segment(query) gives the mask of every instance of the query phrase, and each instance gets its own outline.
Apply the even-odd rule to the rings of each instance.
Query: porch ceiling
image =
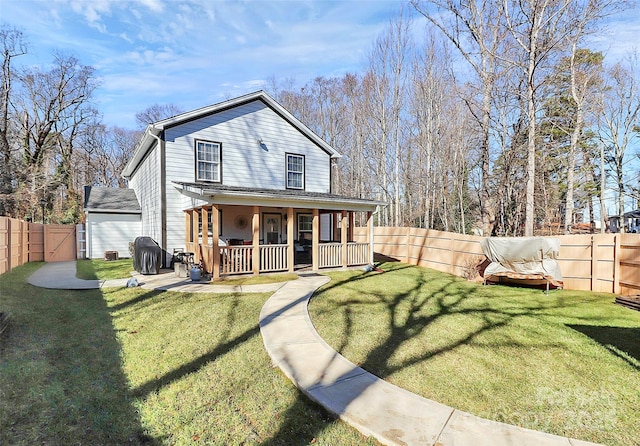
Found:
[[[346,197],[338,195],[292,190],[280,190],[234,187],[208,183],[196,182],[179,182],[173,181],[174,185],[181,193],[190,197],[203,199],[215,204],[278,207],[289,207],[315,209],[358,211],[375,211],[378,206],[385,206],[385,202],[360,198]]]

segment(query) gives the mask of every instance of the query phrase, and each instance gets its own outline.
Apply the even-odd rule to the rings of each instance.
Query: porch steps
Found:
[[[640,311],[640,295],[638,296],[617,296],[615,299],[615,303],[626,307],[635,310]]]

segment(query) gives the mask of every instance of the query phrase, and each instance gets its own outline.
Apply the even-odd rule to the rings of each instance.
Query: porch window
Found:
[[[221,144],[207,141],[196,141],[196,180],[200,181],[221,182]]]
[[[286,182],[286,187],[289,189],[304,189],[304,156],[300,155],[290,154],[286,154],[286,173],[287,177]]]

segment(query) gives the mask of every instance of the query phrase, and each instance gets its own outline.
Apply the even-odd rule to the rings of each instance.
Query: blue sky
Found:
[[[96,95],[97,104],[107,124],[135,128],[134,114],[155,103],[173,103],[187,111],[262,88],[272,77],[280,81],[291,78],[301,84],[318,76],[341,76],[348,72],[361,72],[374,40],[397,15],[405,1],[395,0],[304,1],[122,0],[0,0],[0,21],[22,29],[29,41],[29,55],[16,59],[16,63],[46,67],[56,49],[75,56],[84,64],[94,66],[102,84]],[[612,19],[609,32],[598,35],[593,44],[609,54],[609,58],[618,58],[640,39],[640,17],[636,10]]]
[[[155,103],[174,103],[186,111],[262,88],[271,77],[280,80],[291,78],[303,83],[317,76],[340,76],[348,72],[360,71],[373,40],[400,10],[400,1],[266,1],[148,0],[134,1],[112,0],[0,0],[0,16],[2,21],[23,29],[30,43],[29,56],[15,62],[43,65],[50,61],[55,48],[74,55],[84,64],[95,67],[102,83],[98,97],[99,107],[107,124],[134,127],[134,114]]]

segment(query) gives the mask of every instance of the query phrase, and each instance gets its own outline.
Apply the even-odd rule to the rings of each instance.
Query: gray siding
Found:
[[[162,241],[161,236],[161,210],[160,163],[159,150],[157,144],[149,153],[129,181],[129,187],[134,189],[142,210],[142,220],[141,235],[152,237],[159,245]]]
[[[258,100],[250,103],[189,122],[166,130],[167,228],[167,250],[184,246],[184,209],[204,204],[195,200],[187,200],[172,186],[171,181],[195,181],[195,140],[204,140],[222,143],[222,184],[230,186],[252,187],[270,189],[284,189],[286,176],[286,153],[305,155],[305,191],[330,193],[330,155],[317,146],[270,108]],[[264,142],[264,148],[258,142],[259,138]],[[145,205],[141,202],[144,213]]]

